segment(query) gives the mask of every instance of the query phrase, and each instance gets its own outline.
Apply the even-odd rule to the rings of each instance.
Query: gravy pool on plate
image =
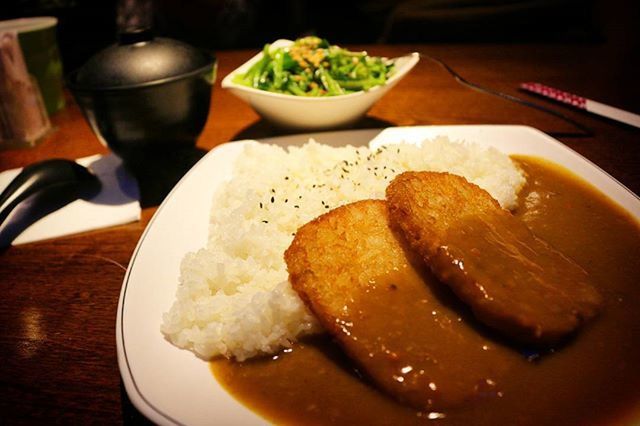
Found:
[[[573,259],[587,271],[603,297],[602,313],[566,345],[546,354],[523,353],[509,375],[502,380],[502,394],[467,405],[441,412],[420,412],[400,404],[377,390],[353,368],[351,363],[327,338],[319,337],[299,343],[290,350],[273,357],[239,363],[219,359],[211,364],[215,376],[231,394],[265,418],[278,423],[328,424],[422,424],[434,419],[439,424],[466,424],[483,425],[506,424],[625,424],[640,408],[640,320],[640,227],[636,221],[599,193],[559,168],[538,159],[514,156],[528,176],[527,186],[520,193],[520,206],[515,212],[534,232]]]

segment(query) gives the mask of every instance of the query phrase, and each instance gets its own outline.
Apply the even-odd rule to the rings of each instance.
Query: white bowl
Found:
[[[404,77],[419,61],[419,54],[415,52],[405,56],[394,58],[395,66],[392,74],[384,85],[374,87],[368,90],[338,96],[308,97],[276,93],[244,86],[233,82],[235,76],[246,72],[253,64],[263,57],[262,51],[229,74],[222,80],[222,87],[229,90],[235,95],[247,102],[264,118],[279,126],[294,129],[318,130],[344,126],[357,120],[364,115],[373,104]],[[285,47],[293,44],[291,40],[280,39],[270,45],[274,47]]]

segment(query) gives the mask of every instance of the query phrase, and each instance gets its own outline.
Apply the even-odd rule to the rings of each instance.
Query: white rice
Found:
[[[421,147],[405,144],[393,145],[373,151],[365,147],[329,147],[312,141],[301,147],[284,148],[258,143],[247,146],[235,165],[232,179],[220,188],[214,196],[207,247],[186,255],[182,262],[180,281],[173,306],[163,317],[162,331],[169,340],[179,347],[188,349],[205,358],[222,355],[240,360],[267,353],[273,353],[288,346],[300,336],[320,331],[317,323],[289,284],[283,253],[291,242],[298,227],[333,208],[361,199],[383,198],[386,187],[396,174],[409,170],[448,171],[463,176],[487,190],[504,208],[515,208],[518,193],[525,181],[523,174],[507,156],[495,150],[438,137],[423,143]]]

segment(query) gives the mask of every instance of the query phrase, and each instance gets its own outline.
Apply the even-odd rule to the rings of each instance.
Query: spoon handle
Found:
[[[0,195],[0,227],[13,210],[17,206],[24,200],[34,194],[45,191],[49,192],[54,196],[58,195],[72,198],[67,203],[78,197],[82,189],[89,189],[97,192],[100,187],[100,182],[89,170],[73,161],[60,159],[51,159],[27,166],[14,178]]]

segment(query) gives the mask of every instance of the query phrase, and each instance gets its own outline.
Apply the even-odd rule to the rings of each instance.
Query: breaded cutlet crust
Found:
[[[426,256],[435,251],[440,244],[442,237],[461,215],[473,214],[480,215],[490,211],[502,210],[498,202],[494,199],[483,189],[460,176],[448,173],[416,172],[406,172],[397,176],[387,188],[386,195],[391,219],[393,224],[399,226],[404,232],[412,246],[419,251],[422,256]]]
[[[500,380],[518,358],[517,353],[494,343],[476,330],[473,318],[457,309],[464,308],[450,291],[439,283],[426,269],[401,235],[390,227],[386,202],[379,200],[366,200],[339,207],[301,227],[285,254],[291,284],[320,322],[364,374],[382,389],[402,402],[420,409],[443,409],[498,392]],[[489,389],[482,384],[490,383]]]
[[[359,292],[366,291],[369,280],[385,273],[406,259],[401,246],[387,229],[388,215],[385,201],[380,200],[364,200],[340,207],[318,217],[300,228],[284,256],[292,286],[328,330],[339,331],[336,319],[344,304],[345,299],[356,297]],[[325,285],[317,274],[334,277],[330,286]]]
[[[602,302],[601,296],[593,286],[587,273],[579,266],[532,233],[524,223],[505,210],[484,190],[461,177],[447,173],[425,172],[407,172],[396,177],[387,188],[386,195],[392,223],[400,229],[411,246],[418,252],[435,275],[452,289],[461,300],[470,306],[476,317],[485,324],[522,343],[540,346],[557,344],[598,313]]]

